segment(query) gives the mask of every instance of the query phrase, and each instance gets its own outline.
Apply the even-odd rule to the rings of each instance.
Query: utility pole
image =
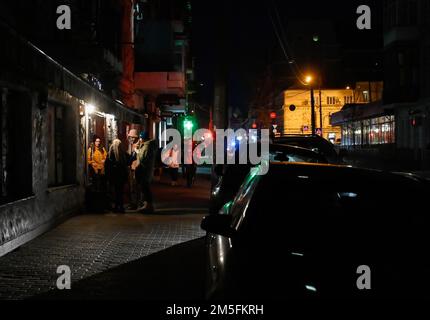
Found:
[[[323,121],[322,104],[322,97],[321,86],[322,82],[321,80],[321,76],[320,74],[319,91],[319,104],[320,122],[320,130],[322,138],[323,136]]]
[[[312,83],[310,88],[311,94],[311,125],[312,135],[315,135],[316,133],[316,127],[315,110],[315,104],[314,93],[314,89],[312,85]]]

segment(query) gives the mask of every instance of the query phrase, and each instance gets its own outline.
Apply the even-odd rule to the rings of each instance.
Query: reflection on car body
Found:
[[[244,179],[253,165],[250,163],[241,165],[240,164],[228,165],[217,165],[215,169],[215,176],[211,193],[210,210],[211,213],[217,213],[224,204],[233,199]],[[271,163],[280,162],[296,162],[319,163],[328,163],[327,159],[322,155],[301,147],[277,144],[269,144],[269,159]]]
[[[428,214],[422,209],[429,194],[429,183],[404,176],[377,171],[338,166],[314,164],[273,163],[268,174],[261,176],[249,173],[235,198],[223,207],[218,214],[206,216],[201,226],[207,233],[207,297],[212,298],[277,298],[300,297],[415,297],[429,296],[430,271],[426,263],[428,252]],[[362,291],[357,288],[357,267],[367,265],[372,270],[373,280],[372,290]]]
[[[318,135],[287,135],[279,137],[273,139],[273,143],[278,144],[283,144],[292,146],[296,146],[311,150],[317,153],[322,155],[326,158],[329,163],[336,164],[342,164],[343,162],[342,155],[337,152],[335,147],[332,143]]]

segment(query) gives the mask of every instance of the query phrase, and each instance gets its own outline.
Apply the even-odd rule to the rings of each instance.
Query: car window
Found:
[[[322,140],[304,139],[297,140],[291,139],[283,139],[285,140],[280,139],[279,142],[280,143],[301,147],[311,150],[318,153],[323,154],[329,157],[335,157],[337,154],[334,148],[334,147],[330,142]]]
[[[270,163],[271,162],[298,162],[317,163],[321,163],[320,159],[312,157],[305,156],[303,155],[299,155],[291,153],[279,151],[270,151],[269,156]]]

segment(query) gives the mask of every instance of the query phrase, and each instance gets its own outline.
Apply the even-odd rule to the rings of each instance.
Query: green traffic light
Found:
[[[191,130],[193,127],[193,123],[191,121],[187,120],[184,122],[184,128],[188,130]]]

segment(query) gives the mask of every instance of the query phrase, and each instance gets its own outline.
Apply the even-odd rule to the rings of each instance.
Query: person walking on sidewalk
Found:
[[[122,145],[121,140],[115,139],[110,147],[108,155],[105,166],[106,174],[107,177],[114,188],[115,200],[114,212],[124,213],[125,212],[123,204],[124,200],[124,187],[127,181],[128,175],[128,156],[124,149]]]
[[[177,144],[175,144],[170,150],[170,151],[163,153],[163,163],[167,165],[170,174],[171,180],[171,185],[173,186],[177,186],[178,175],[180,163],[180,154],[179,149]]]
[[[197,147],[199,143],[192,143],[193,149],[189,152],[186,153],[188,154],[184,154],[184,167],[186,182],[187,187],[190,188],[193,184],[196,176],[197,166],[196,162],[194,160],[194,151]],[[200,154],[197,153],[196,156],[200,158]]]
[[[139,140],[138,145],[136,149],[136,157],[138,161],[138,165],[136,169],[136,181],[140,186],[143,194],[144,202],[144,206],[139,208],[139,211],[143,213],[154,213],[153,199],[153,195],[151,189],[151,184],[153,177],[156,157],[157,151],[157,142],[153,139],[149,139],[147,132],[142,131],[139,135]]]

